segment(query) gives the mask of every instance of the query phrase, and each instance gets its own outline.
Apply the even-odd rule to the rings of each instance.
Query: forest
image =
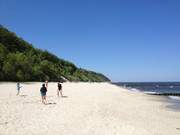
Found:
[[[101,82],[110,81],[107,77],[100,73],[95,73],[97,72],[87,70],[85,69],[79,68],[74,64],[66,60],[59,58],[55,55],[51,53],[46,50],[44,50],[36,48],[31,44],[19,37],[13,32],[12,32],[6,28],[4,26],[0,25],[0,81],[24,81],[22,82],[31,81],[42,81],[46,80],[53,81],[65,81],[65,78],[70,81],[74,81],[77,82],[81,81],[86,82]]]

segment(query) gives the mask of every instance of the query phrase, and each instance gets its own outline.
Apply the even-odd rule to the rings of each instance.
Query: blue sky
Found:
[[[0,0],[0,23],[11,30],[17,33],[17,35],[31,43],[38,48],[45,49],[55,54],[59,57],[70,61],[74,63],[79,67],[100,72],[108,76],[113,81],[180,81],[180,1],[176,0],[28,0]]]

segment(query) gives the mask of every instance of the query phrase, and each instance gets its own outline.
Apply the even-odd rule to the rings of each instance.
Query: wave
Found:
[[[154,95],[158,94],[158,92],[146,91],[145,91],[142,93],[149,94],[154,94]]]
[[[180,101],[180,97],[176,96],[167,96],[171,99]]]
[[[139,92],[141,91],[135,88],[128,88],[128,90],[135,92]]]

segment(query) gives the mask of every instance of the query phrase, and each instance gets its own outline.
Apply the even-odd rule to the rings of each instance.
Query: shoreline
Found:
[[[119,87],[125,89],[132,92],[136,92],[143,93],[147,95],[151,95],[156,97],[159,98],[163,99],[161,98],[165,99],[161,101],[165,103],[167,104],[167,108],[170,109],[172,109],[172,111],[180,111],[180,93],[176,94],[178,93],[159,93],[157,92],[143,91],[136,88],[126,87],[120,86],[114,83],[111,84],[118,86],[116,87]],[[170,103],[171,105],[168,104]]]
[[[42,83],[38,82],[31,84],[22,84],[23,88],[20,94],[22,96],[16,96],[16,83],[8,83],[0,84],[0,102],[1,106],[0,111],[0,134],[7,135],[13,134],[14,135],[21,135],[25,134],[30,135],[35,134],[45,134],[49,135],[53,134],[70,135],[70,134],[77,135],[85,134],[90,135],[100,135],[98,134],[111,135],[121,134],[130,135],[155,135],[159,134],[168,135],[178,135],[180,132],[179,128],[180,122],[180,116],[179,112],[169,110],[166,106],[171,104],[162,102],[165,99],[150,95],[147,95],[143,93],[129,91],[125,89],[109,83],[63,83],[63,92],[66,98],[57,98],[56,94],[57,90],[57,83],[49,83],[47,97],[48,105],[41,104],[40,94],[39,90]]]

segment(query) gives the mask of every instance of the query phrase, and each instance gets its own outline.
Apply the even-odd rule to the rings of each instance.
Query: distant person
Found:
[[[47,88],[46,89],[45,84],[42,84],[42,86],[40,90],[42,99],[42,103],[45,104],[47,104],[46,100],[46,96]]]
[[[17,95],[21,94],[20,93],[20,89],[22,88],[22,85],[21,87],[19,81],[17,84]]]
[[[45,83],[45,87],[48,88],[48,80],[46,80]]]
[[[58,86],[57,94],[58,98],[61,93],[61,97],[63,97],[62,90],[62,85],[59,81],[58,83],[57,87]]]

